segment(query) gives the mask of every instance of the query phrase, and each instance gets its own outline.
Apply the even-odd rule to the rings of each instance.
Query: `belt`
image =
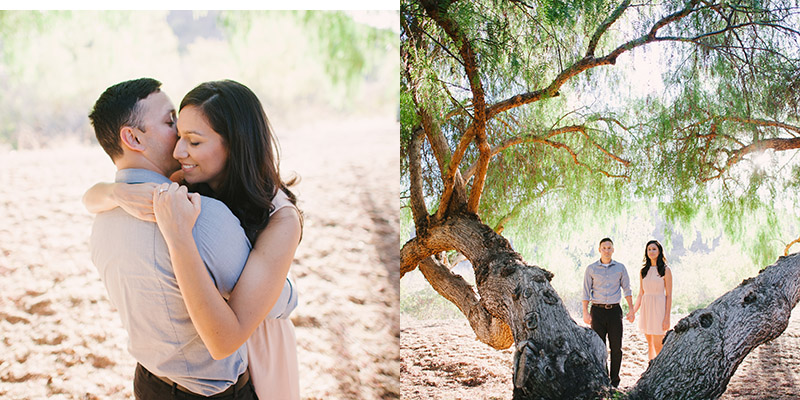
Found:
[[[208,397],[210,398],[228,396],[243,389],[250,379],[249,369],[246,369],[244,373],[240,375],[236,383],[227,388],[226,390],[214,395]],[[150,373],[165,383],[183,392],[197,396],[201,396],[196,393],[191,391],[183,386],[178,384],[166,377],[160,376]]]
[[[610,309],[616,306],[619,306],[619,303],[611,304],[602,304],[592,303],[592,306],[606,309]]]

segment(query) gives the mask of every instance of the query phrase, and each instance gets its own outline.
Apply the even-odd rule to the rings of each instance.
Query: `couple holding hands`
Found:
[[[584,278],[582,303],[583,307],[583,321],[591,326],[604,342],[608,339],[611,351],[611,362],[610,375],[612,386],[617,387],[620,381],[619,373],[622,355],[622,338],[623,334],[622,309],[619,305],[623,291],[629,311],[626,317],[630,322],[634,322],[637,311],[641,310],[639,321],[639,329],[646,337],[648,344],[648,356],[651,360],[657,356],[661,349],[665,333],[670,327],[670,314],[672,294],[672,274],[666,262],[661,244],[655,240],[649,241],[646,246],[643,266],[640,271],[640,289],[635,303],[632,302],[630,280],[625,265],[612,259],[614,248],[613,241],[609,238],[604,238],[599,243],[600,260],[587,266]]]

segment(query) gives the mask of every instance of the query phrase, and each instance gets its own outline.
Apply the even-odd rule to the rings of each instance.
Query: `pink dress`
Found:
[[[643,293],[639,323],[639,328],[642,333],[650,335],[664,335],[663,322],[666,311],[666,301],[665,282],[663,277],[659,276],[656,266],[650,266],[646,275],[642,280]]]
[[[299,380],[296,339],[293,323],[288,319],[266,319],[260,323],[246,343],[251,377],[258,398],[262,400],[278,399],[299,400]],[[282,190],[272,200],[275,207],[273,214],[279,209],[285,207],[294,207]]]

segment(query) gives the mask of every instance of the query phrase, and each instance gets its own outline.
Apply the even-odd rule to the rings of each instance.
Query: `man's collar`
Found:
[[[171,181],[166,177],[157,172],[151,170],[134,168],[129,168],[116,171],[115,182],[134,183],[142,183],[146,182],[161,183],[170,183]]]
[[[610,267],[612,265],[616,263],[616,261],[612,259],[608,264],[604,264],[601,259],[597,261],[598,266],[599,265],[604,266],[606,265]]]

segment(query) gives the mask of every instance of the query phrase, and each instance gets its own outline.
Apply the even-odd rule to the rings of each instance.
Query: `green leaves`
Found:
[[[799,5],[768,2],[737,4],[721,3],[714,7],[696,6],[687,16],[661,20],[691,4],[672,2],[668,4],[643,3],[627,9],[601,36],[593,56],[601,57],[620,47],[633,49],[617,57],[614,65],[590,68],[558,85],[558,96],[511,108],[486,122],[488,145],[499,150],[490,162],[479,214],[490,227],[504,221],[509,233],[535,230],[540,240],[560,226],[578,227],[587,222],[587,215],[614,215],[640,205],[658,205],[662,217],[671,223],[715,223],[732,235],[746,218],[772,222],[771,215],[786,215],[786,209],[771,210],[777,194],[788,188],[795,199],[800,181],[798,160],[781,161],[769,168],[755,168],[751,155],[742,155],[742,148],[762,139],[791,137],[797,133],[775,125],[755,124],[753,120],[770,120],[798,127],[800,73]],[[618,4],[610,1],[455,1],[447,10],[466,37],[477,58],[481,82],[488,105],[530,95],[549,86],[562,71],[591,59],[585,56],[588,43]],[[422,30],[416,38],[402,37],[403,46],[418,52],[413,68],[407,69],[425,108],[436,120],[453,150],[473,121],[472,93],[456,50],[458,46],[421,12],[414,12],[415,2],[408,0],[400,7]],[[761,258],[767,245],[774,250],[779,229],[762,223],[763,235],[747,239],[759,245],[751,253]],[[474,144],[469,147],[460,168],[465,173],[479,156]],[[624,45],[647,35],[656,26],[658,41],[642,46]],[[582,126],[584,130],[549,134],[568,126]],[[439,171],[429,170],[425,175],[434,180]],[[426,192],[426,198],[438,198],[438,191]],[[607,176],[628,176],[629,180]]]

